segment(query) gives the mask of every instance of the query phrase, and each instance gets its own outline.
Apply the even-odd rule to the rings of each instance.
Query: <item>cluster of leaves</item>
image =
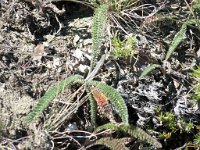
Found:
[[[129,125],[119,124],[108,123],[98,127],[96,130],[97,131],[99,131],[105,129],[110,129],[120,132],[131,135],[132,136],[137,138],[142,141],[144,141],[151,144],[152,145],[157,148],[162,148],[162,147],[161,143],[157,141],[157,140],[153,138],[148,134],[141,129],[140,128]]]
[[[124,57],[132,57],[134,54],[135,49],[136,45],[136,38],[131,36],[128,36],[130,37],[126,37],[128,38],[124,40],[120,40],[118,37],[114,37],[112,41],[112,43],[113,49],[112,54],[115,58]]]
[[[147,142],[154,145],[156,147],[162,147],[162,145],[155,139],[150,136],[142,130],[138,128],[134,128],[129,125],[129,123],[128,116],[129,118],[127,107],[124,100],[123,99],[119,93],[112,87],[106,84],[99,81],[92,80],[92,76],[89,80],[89,78],[84,79],[82,76],[77,75],[73,75],[59,82],[47,91],[44,96],[40,99],[38,103],[33,109],[31,113],[29,113],[25,120],[29,123],[33,122],[42,112],[42,111],[48,107],[50,103],[54,100],[57,95],[63,93],[65,89],[70,87],[70,86],[78,83],[84,85],[88,92],[88,94],[91,94],[91,89],[93,86],[100,90],[107,97],[118,113],[119,117],[120,115],[122,126],[118,127],[114,125],[108,125],[104,126],[105,128],[109,127],[111,129],[116,130],[120,130],[138,138],[139,139]],[[94,77],[93,71],[97,68],[93,65],[97,63],[98,57],[100,54],[101,39],[103,35],[105,28],[107,17],[108,5],[104,4],[102,4],[96,9],[93,21],[93,27],[92,34],[93,46],[92,44],[93,52],[93,58],[91,64],[91,69],[95,69],[91,70],[89,75],[93,74]],[[96,106],[95,101],[93,96],[89,96],[91,107],[91,119],[93,124],[95,124]],[[126,43],[130,45],[131,46],[126,49],[132,50],[132,46],[134,45],[134,41],[133,38],[129,38]]]
[[[193,8],[194,12],[196,12],[200,14],[200,0],[196,0],[194,3]]]
[[[195,137],[194,142],[196,144],[200,146],[200,132],[198,132]]]
[[[27,117],[27,122],[31,122],[40,115],[43,110],[48,107],[48,106],[58,94],[62,93],[65,89],[70,87],[70,86],[78,83],[84,85],[88,94],[89,94],[90,106],[91,121],[94,126],[96,124],[96,120],[97,104],[94,98],[91,94],[91,89],[93,86],[100,90],[108,99],[111,104],[113,105],[121,119],[122,123],[120,126],[112,124],[107,124],[98,129],[111,129],[116,131],[120,131],[135,137],[143,141],[145,141],[153,145],[158,148],[161,148],[162,146],[158,141],[150,136],[145,132],[139,128],[133,127],[129,124],[128,115],[128,111],[125,103],[123,99],[119,93],[112,87],[104,83],[97,81],[84,79],[82,76],[76,75],[75,76],[71,76],[59,82],[48,91],[39,101],[39,102],[33,110]],[[93,18],[92,35],[92,43],[93,54],[91,64],[91,68],[90,73],[95,69],[95,65],[99,58],[100,54],[101,40],[104,35],[105,28],[108,21],[108,11],[113,11],[118,12],[123,9],[131,6],[137,2],[129,0],[120,1],[112,0],[113,1],[100,0],[99,3],[94,2],[97,7]],[[112,53],[115,58],[124,57],[131,57],[134,55],[134,51],[136,44],[136,39],[130,35],[127,39],[121,40],[116,36],[112,41],[113,51]],[[165,62],[170,58],[174,51],[183,40],[185,37],[188,26],[195,24],[199,24],[200,20],[194,19],[183,21],[181,28],[174,37],[168,50],[165,57]],[[159,137],[169,138],[171,135],[171,133],[175,133],[179,128],[177,125],[175,116],[171,113],[161,114],[156,118],[161,122],[171,131],[168,133],[162,133]],[[150,72],[157,68],[159,68],[162,66],[155,64],[150,64],[143,72],[140,77],[144,77]],[[189,132],[193,129],[193,123],[186,123],[181,119],[180,123],[184,131]],[[104,144],[110,146],[114,149],[118,143],[114,144],[117,139],[110,139]],[[195,99],[200,100],[200,86],[195,87]],[[199,11],[199,0],[193,5],[193,9],[197,12]],[[96,142],[101,144],[106,139],[101,139]]]
[[[181,119],[179,122],[180,126],[178,126],[178,124],[176,120],[177,120],[175,115],[171,112],[169,112],[165,113],[165,114],[161,112],[157,117],[158,121],[162,124],[166,131],[167,130],[169,131],[167,132],[163,131],[165,132],[160,133],[159,138],[165,139],[169,139],[173,133],[175,133],[179,130],[181,131],[179,132],[183,132],[190,133],[194,128],[194,126],[192,122],[187,123],[183,120]]]

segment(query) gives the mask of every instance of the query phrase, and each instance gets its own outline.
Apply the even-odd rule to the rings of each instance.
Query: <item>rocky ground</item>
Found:
[[[72,74],[78,74],[86,76],[90,68],[92,39],[91,38],[91,32],[93,13],[93,9],[80,3],[61,1],[50,3],[46,1],[12,0],[0,0],[0,54],[0,149],[83,149],[94,142],[92,139],[93,135],[90,129],[89,106],[87,99],[87,95],[81,90],[77,91],[79,87],[77,84],[63,94],[57,97],[38,120],[31,124],[24,123],[24,118],[32,109],[36,104],[41,96],[54,84]],[[135,17],[134,24],[129,24],[129,28],[123,22],[122,25],[129,35],[133,36],[138,40],[134,52],[134,57],[128,58],[115,58],[111,56],[107,59],[95,78],[112,86],[117,89],[124,99],[128,108],[130,124],[141,128],[162,143],[164,149],[198,149],[198,145],[194,143],[195,135],[199,132],[200,118],[199,104],[193,99],[194,88],[198,81],[192,76],[193,69],[199,65],[200,45],[200,36],[199,25],[193,24],[187,28],[186,36],[176,49],[168,61],[164,61],[166,53],[175,35],[180,29],[183,21],[187,19],[199,18],[199,13],[195,14],[190,10],[192,3],[191,1],[177,1],[172,2],[168,1],[158,2],[159,1],[142,2],[138,5],[144,6],[149,3],[156,8],[157,13],[163,14],[167,16],[173,15],[177,17],[179,21],[171,19],[158,21],[156,22],[157,17]],[[156,149],[143,144],[142,147],[136,139],[126,145],[130,149]],[[149,64],[156,64],[160,66],[142,78],[140,76],[143,71]],[[61,108],[65,108],[66,119],[60,123],[56,124],[57,115]],[[125,39],[127,35],[123,31],[113,26],[112,31],[114,32],[118,31],[120,38]],[[106,36],[103,42],[106,49],[111,49],[108,36]],[[55,123],[51,130],[46,130],[44,126],[49,123]],[[97,122],[100,124],[105,121],[99,113]],[[87,149],[105,149],[105,146],[95,146]],[[132,14],[137,14],[141,16],[142,8],[137,10]],[[143,12],[145,16],[153,10],[149,8]],[[113,137],[118,137],[121,135],[113,135]]]

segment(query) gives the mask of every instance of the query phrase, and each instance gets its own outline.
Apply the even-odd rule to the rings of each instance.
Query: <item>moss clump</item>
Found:
[[[126,57],[132,57],[134,55],[136,44],[136,38],[131,36],[128,36],[127,39],[123,40],[121,40],[117,37],[114,37],[112,41],[113,50],[112,54],[115,58]]]

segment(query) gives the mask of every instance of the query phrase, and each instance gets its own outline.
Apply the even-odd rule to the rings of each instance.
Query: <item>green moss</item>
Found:
[[[194,142],[196,144],[200,145],[200,132],[198,132],[195,137]]]
[[[177,131],[178,129],[177,122],[176,124],[175,116],[172,112],[168,112],[164,114],[164,113],[161,112],[159,116],[157,118],[161,123],[162,121],[162,124],[166,127],[172,131],[170,132],[174,132],[173,133]]]
[[[113,38],[112,42],[113,50],[112,54],[115,58],[124,57],[132,57],[134,54],[135,49],[136,45],[136,38],[131,36],[130,35],[127,39],[123,40],[121,40],[117,37]]]
[[[196,0],[193,6],[192,7],[194,11],[195,12],[199,14],[200,14],[200,0]]]

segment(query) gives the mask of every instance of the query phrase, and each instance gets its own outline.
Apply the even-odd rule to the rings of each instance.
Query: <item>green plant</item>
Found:
[[[77,75],[71,76],[59,82],[45,93],[45,94],[39,101],[39,102],[33,110],[27,117],[26,120],[27,122],[31,122],[37,117],[38,117],[43,110],[48,107],[49,103],[53,101],[53,100],[56,96],[64,91],[64,89],[70,87],[71,85],[79,83],[80,84],[84,84],[88,92],[91,91],[90,87],[94,86],[101,90],[108,98],[110,101],[119,112],[119,116],[121,117],[122,121],[124,124],[128,124],[128,113],[125,102],[124,101],[118,92],[113,88],[105,84],[98,81],[93,81],[92,79],[98,71],[104,60],[104,56],[102,56],[99,63],[97,63],[98,57],[100,54],[101,39],[102,39],[105,28],[107,18],[107,14],[108,6],[109,5],[103,4],[96,8],[94,18],[93,16],[92,42],[93,40],[92,49],[93,49],[91,65],[90,72],[86,78],[85,81],[82,76]],[[92,96],[90,96],[91,112],[91,118],[93,123],[95,124],[95,116],[96,114],[94,100]],[[94,66],[97,62],[96,68]]]
[[[175,115],[171,112],[163,113],[161,112],[157,118],[163,125],[164,126],[170,129],[171,132],[174,133],[178,130],[178,127],[176,122]]]
[[[161,148],[162,146],[156,139],[151,137],[151,136],[141,129],[140,128],[129,125],[121,124],[117,124],[109,123],[98,127],[96,130],[96,132],[97,132],[104,129],[109,129],[114,130],[119,132],[119,131],[129,135],[137,138],[142,141],[146,142],[156,147],[157,148]]]
[[[194,125],[191,121],[187,123],[182,119],[180,121],[181,128],[181,132],[184,132],[189,133],[194,129]]]
[[[200,67],[196,67],[198,68],[194,70],[192,75],[197,79],[197,83],[194,87],[194,92],[193,99],[197,101],[198,103],[200,100]]]
[[[132,57],[134,55],[134,51],[136,46],[136,38],[131,36],[128,36],[127,39],[123,40],[121,40],[117,37],[114,37],[112,41],[113,51],[112,50],[112,54],[115,58],[124,57]]]
[[[76,76],[71,76],[66,79],[59,82],[54,86],[48,90],[43,97],[41,97],[38,103],[34,108],[32,112],[26,117],[26,121],[28,122],[32,122],[35,118],[39,116],[44,109],[48,107],[49,103],[59,94],[64,91],[65,88],[77,83],[81,82],[82,77],[78,75],[74,75]]]
[[[86,83],[90,83],[91,84],[86,84],[86,88],[89,88],[87,87],[93,83],[91,82],[85,82],[90,80],[94,77],[98,70],[100,66],[96,67],[98,69],[96,70],[95,71],[94,64],[96,64],[99,54],[100,56],[100,51],[101,39],[103,35],[105,27],[106,21],[106,17],[108,6],[109,5],[103,4],[96,8],[95,15],[94,14],[93,21],[92,37],[93,43],[92,47],[93,51],[93,54],[91,63],[90,74],[88,74],[88,78],[85,79],[87,80],[83,80],[81,76],[77,75],[68,77],[68,78],[59,82],[48,91],[39,101],[39,102],[30,114],[26,117],[26,121],[28,122],[32,122],[36,117],[38,117],[43,110],[48,107],[49,103],[59,94],[63,92],[65,88],[69,87],[71,85],[78,83],[82,83],[82,84]],[[124,120],[125,117],[122,118],[122,122],[123,121],[126,123],[128,123],[128,115],[127,110],[125,107],[123,114],[124,112],[127,118]],[[94,106],[90,107],[93,108],[94,108]],[[114,93],[117,93],[114,91],[113,89]],[[103,63],[103,61],[100,62]],[[122,100],[121,98],[120,101]]]
[[[145,68],[140,76],[140,78],[142,78],[149,74],[151,71],[155,70],[155,69],[160,67],[160,65],[156,64],[151,64]]]
[[[90,88],[93,86],[97,87],[99,89],[107,96],[110,101],[118,111],[120,118],[121,116],[122,121],[124,124],[128,124],[128,113],[126,105],[124,101],[120,95],[115,89],[108,85],[99,81],[91,81],[85,82],[85,80],[81,77],[83,76],[76,75],[75,76],[71,76],[62,81],[61,81],[54,86],[47,92],[45,94],[39,101],[39,102],[34,108],[31,113],[27,116],[26,121],[30,123],[30,122],[35,121],[33,120],[41,114],[41,113],[57,95],[63,92],[65,88],[77,83],[81,84],[85,84]],[[94,106],[92,106],[91,109],[94,109]],[[88,90],[91,91],[91,89]]]
[[[193,10],[199,14],[200,14],[200,0],[195,0],[193,6],[192,5]]]
[[[200,132],[198,132],[195,137],[194,142],[196,144],[200,146]]]
[[[199,29],[200,25],[199,27],[200,20],[196,19],[188,19],[190,20],[186,20],[182,25],[180,30],[178,31],[180,32],[177,32],[171,43],[171,44],[168,50],[166,55],[165,60],[168,60],[174,51],[181,42],[185,37],[186,36],[187,26],[191,26],[193,24],[197,24]]]
[[[91,70],[95,68],[94,67],[97,61],[100,54],[100,50],[101,42],[102,37],[103,37],[106,24],[107,21],[108,11],[109,6],[107,4],[103,4],[99,6],[95,9],[95,14],[93,18],[92,31],[92,48],[93,52],[92,55],[91,68],[90,68]]]
[[[192,122],[191,121],[187,123],[188,122],[186,122],[182,119],[177,121],[176,118],[176,116],[171,112],[164,113],[160,112],[160,113],[157,117],[157,118],[161,124],[162,124],[165,129],[165,130],[160,133],[158,137],[162,139],[167,139],[171,138],[172,135],[178,131],[181,133],[191,133],[194,128],[194,126]]]
[[[184,23],[179,31],[178,33],[177,31],[177,33],[172,41],[172,42],[168,50],[166,55],[165,60],[168,60],[174,51],[183,39],[184,39],[186,31],[187,31],[187,24]]]

